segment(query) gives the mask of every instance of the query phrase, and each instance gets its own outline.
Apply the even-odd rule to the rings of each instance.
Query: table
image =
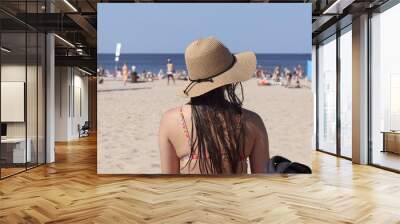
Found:
[[[380,132],[383,134],[383,148],[382,152],[390,152],[398,154],[400,154],[400,131],[384,131]]]
[[[32,142],[30,138],[24,139],[26,138],[4,138],[6,139],[1,139],[1,150],[2,150],[1,154],[2,158],[6,160],[6,162],[13,163],[22,163],[31,162],[31,148]],[[25,152],[25,146],[26,142],[28,143]]]

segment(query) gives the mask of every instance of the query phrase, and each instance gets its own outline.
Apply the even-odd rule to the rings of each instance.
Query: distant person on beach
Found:
[[[290,87],[292,79],[292,75],[293,76],[290,70],[286,68],[285,67],[284,71],[286,79],[286,85],[284,86],[289,87]]]
[[[161,68],[158,74],[158,79],[161,80],[164,76],[164,72]]]
[[[151,82],[153,81],[153,73],[149,71],[148,71],[146,75],[146,81]]]
[[[182,72],[182,76],[185,78],[182,80],[188,80],[188,76],[186,70],[183,70]]]
[[[297,88],[301,88],[300,79],[299,77],[301,76],[295,76],[295,86],[293,87]]]
[[[260,66],[258,69],[257,68],[255,74],[256,78],[260,78],[258,79],[262,78],[262,70]]]
[[[302,87],[301,82],[301,80],[303,80],[305,76],[304,74],[304,70],[302,66],[299,64],[297,67],[296,85],[295,86],[296,88],[300,88]]]
[[[301,88],[300,80],[303,76],[303,73],[301,65],[298,65],[296,69],[295,78],[294,76],[295,80],[295,86],[293,87],[297,88]]]
[[[296,69],[296,73],[298,74],[296,74],[299,78],[300,79],[304,77],[304,71],[301,65],[299,64],[298,64]]]
[[[137,80],[138,76],[137,78],[136,66],[132,66],[131,69],[131,82],[137,82]]]
[[[262,120],[258,114],[242,107],[243,97],[243,91],[239,96],[238,92],[243,89],[241,82],[250,79],[254,74],[256,67],[256,55],[252,52],[244,52],[233,55],[222,43],[213,37],[193,41],[185,50],[185,58],[190,82],[183,91],[184,96],[189,97],[188,103],[169,110],[162,116],[159,132],[159,144],[162,174],[247,174],[249,164],[251,173],[266,173],[269,159],[269,147],[267,131]]]
[[[280,82],[280,67],[278,66],[277,65],[274,69],[272,77],[272,80],[275,82]]]
[[[172,79],[174,84],[175,84],[174,71],[175,73],[174,69],[175,71],[174,65],[171,60],[172,59],[168,59],[167,62],[167,82],[168,86],[171,78]]]
[[[103,77],[105,74],[104,69],[101,67],[100,67],[97,69],[98,79],[99,80],[98,83],[101,84],[104,82],[104,78]]]
[[[263,69],[262,69],[260,65],[259,67],[256,71],[256,76],[258,80],[257,83],[259,85],[266,86],[270,84],[265,74]]]
[[[125,63],[122,68],[122,77],[124,86],[125,86],[128,79],[128,77],[129,73],[127,64]]]
[[[140,75],[140,81],[145,81],[146,77],[145,77],[147,73],[146,70],[143,70],[141,74]]]

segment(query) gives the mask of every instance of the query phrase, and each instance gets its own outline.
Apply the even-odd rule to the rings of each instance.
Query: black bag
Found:
[[[310,174],[312,173],[311,169],[307,166],[303,164],[295,162],[292,162],[286,158],[281,156],[275,156],[271,158],[271,159],[268,166],[268,173],[280,173],[291,174],[295,173],[300,174]]]

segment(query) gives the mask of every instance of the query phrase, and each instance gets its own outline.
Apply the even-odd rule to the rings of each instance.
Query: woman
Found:
[[[167,59],[167,84],[168,86],[171,78],[174,84],[175,84],[175,80],[174,75],[175,71],[175,67],[171,60],[172,59]]]
[[[285,87],[290,87],[292,79],[292,74],[290,70],[286,68],[284,69],[286,78],[286,83]]]
[[[254,73],[256,65],[255,53],[249,52],[240,53],[235,55],[231,54],[227,48],[215,38],[210,37],[194,41],[188,46],[185,52],[185,59],[188,71],[190,83],[183,92],[190,100],[188,104],[170,110],[165,113],[161,121],[159,133],[159,139],[162,174],[239,174],[248,173],[247,160],[249,160],[251,173],[266,173],[269,157],[269,150],[267,133],[261,118],[255,113],[242,108],[243,97],[239,98],[235,91],[242,90],[241,82],[250,78]]]
[[[128,79],[128,75],[129,73],[127,64],[125,63],[122,68],[122,73],[123,83],[125,87]]]

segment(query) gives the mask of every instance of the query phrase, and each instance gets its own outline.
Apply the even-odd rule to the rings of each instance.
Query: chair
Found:
[[[85,121],[85,122],[80,128],[80,125],[78,125],[79,138],[83,137],[87,137],[89,134],[90,126],[89,121]]]

